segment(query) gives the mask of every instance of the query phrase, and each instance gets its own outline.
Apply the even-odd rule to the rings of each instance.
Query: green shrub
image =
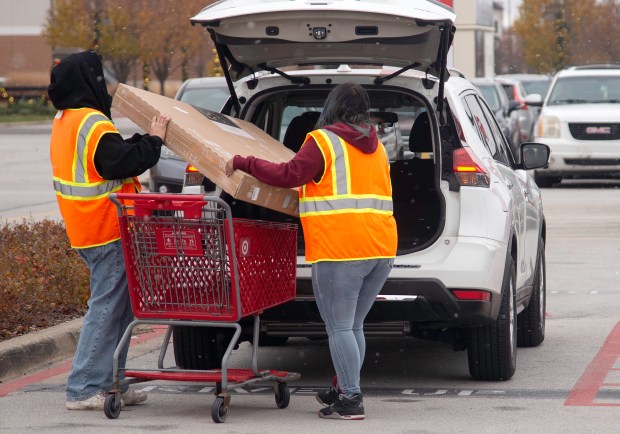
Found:
[[[25,220],[21,223],[6,223],[0,226],[0,274],[2,281],[0,288],[0,341],[35,330],[52,326],[81,316],[85,313],[90,292],[89,283],[89,272],[87,266],[70,246],[65,230],[64,224],[49,220],[37,222]]]
[[[22,98],[15,99],[9,97],[3,98],[2,90],[0,87],[0,122],[13,122],[48,119],[52,120],[57,111],[44,95],[36,97]]]

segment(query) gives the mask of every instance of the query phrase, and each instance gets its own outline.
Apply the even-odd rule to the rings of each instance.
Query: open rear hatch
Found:
[[[440,124],[444,124],[443,103],[444,81],[448,79],[447,56],[455,31],[453,10],[435,0],[223,0],[206,7],[191,19],[191,23],[205,26],[214,42],[226,76],[237,116],[241,115],[241,106],[233,87],[233,82],[263,71],[278,74],[301,86],[291,90],[291,94],[326,83],[311,83],[311,75],[303,76],[303,70],[346,65],[389,67],[393,73],[375,78],[374,99],[381,94],[381,85],[406,70],[415,69],[433,77],[428,84],[434,87],[438,82],[436,103]],[[411,160],[394,162],[392,169],[396,219],[399,225],[399,254],[421,249],[433,239],[442,225],[439,196],[434,188],[435,166],[432,159],[424,162]],[[233,214],[255,219],[291,221],[292,217],[269,211],[229,197],[225,198],[233,208]],[[300,233],[299,253],[303,255],[304,243]],[[416,185],[415,179],[425,178],[424,186]],[[286,73],[291,70],[302,70],[294,74]],[[389,103],[386,107],[400,107]]]
[[[239,105],[231,82],[263,70],[287,76],[283,69],[292,67],[307,68],[330,65],[369,65],[397,67],[402,71],[415,68],[440,79],[438,109],[443,105],[443,82],[448,79],[447,54],[454,35],[455,14],[452,9],[435,0],[222,0],[206,7],[190,20],[192,24],[200,24],[208,30],[214,42],[238,112]],[[309,83],[309,79],[290,77],[293,82]]]

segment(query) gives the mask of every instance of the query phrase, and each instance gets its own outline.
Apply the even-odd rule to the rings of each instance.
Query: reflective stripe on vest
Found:
[[[97,123],[102,122],[110,122],[108,118],[101,114],[97,113],[93,113],[85,117],[78,131],[76,151],[73,164],[74,164],[74,181],[78,183],[88,183],[87,168],[88,163],[87,159],[88,151],[88,144],[91,136]]]
[[[310,198],[306,197],[305,185],[303,186],[299,206],[299,216],[344,213],[378,213],[391,215],[393,211],[392,197],[388,196],[365,194],[351,194],[351,181],[349,165],[349,158],[346,146],[342,139],[334,133],[328,130],[318,130],[326,139],[333,162],[331,168],[333,196],[314,197]],[[385,153],[383,146],[378,147]]]
[[[133,179],[129,178],[124,180],[115,180],[105,181],[97,184],[81,185],[65,182],[55,177],[53,181],[54,189],[56,192],[65,198],[76,200],[88,200],[97,199],[105,196],[117,190],[125,183],[133,183]]]
[[[368,259],[391,258],[395,256],[398,242],[396,224],[392,211],[391,186],[389,174],[389,161],[383,145],[379,142],[376,150],[370,154],[366,154],[341,138],[326,130],[315,130],[308,134],[316,143],[324,159],[325,168],[319,181],[311,181],[302,187],[300,194],[300,218],[304,233],[306,262],[364,260]]]
[[[118,132],[111,120],[97,110],[88,108],[60,110],[54,121],[50,144],[50,151],[53,173],[53,186],[69,239],[73,248],[87,248],[107,244],[120,238],[116,206],[108,199],[110,194],[115,192],[134,193],[141,190],[137,176],[124,179],[106,180],[97,172],[94,162],[94,156],[101,139],[105,134]]]
[[[100,122],[110,122],[108,118],[98,112],[93,112],[84,118],[79,128],[72,170],[74,182],[69,182],[54,176],[53,181],[54,190],[65,198],[77,200],[85,200],[96,199],[111,193],[117,190],[125,183],[132,183],[133,179],[104,181],[93,183],[89,183],[87,172],[88,158],[88,144],[91,136],[96,126]]]

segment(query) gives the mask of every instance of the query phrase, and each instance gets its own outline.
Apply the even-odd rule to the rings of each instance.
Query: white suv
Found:
[[[280,137],[287,111],[319,113],[330,90],[339,83],[356,82],[367,88],[374,118],[386,121],[394,131],[402,131],[398,123],[413,125],[402,138],[407,147],[391,163],[394,210],[398,228],[398,251],[392,271],[363,327],[368,336],[398,335],[452,341],[455,349],[468,350],[470,375],[479,380],[509,380],[516,368],[516,345],[537,346],[544,340],[545,280],[544,244],[546,231],[540,192],[526,170],[545,166],[549,156],[547,145],[531,143],[521,145],[519,159],[514,158],[497,122],[481,95],[467,79],[450,75],[445,60],[455,31],[453,10],[435,2],[416,0],[346,0],[317,2],[281,0],[224,0],[207,7],[191,20],[209,31],[235,90],[223,112],[254,123],[274,137]],[[266,311],[261,315],[261,342],[283,343],[291,336],[322,338],[326,333],[313,297],[310,265],[305,263],[303,233],[299,230],[296,300]],[[203,369],[217,366],[225,346],[226,330],[176,327],[174,340],[176,360],[180,367]],[[223,195],[236,217],[293,222],[300,220]],[[316,117],[288,125],[282,143],[297,150],[306,132],[315,128]],[[293,128],[297,141],[287,141],[288,130]]]
[[[541,113],[534,131],[534,140],[546,143],[551,149],[552,153],[548,167],[535,170],[535,179],[540,187],[549,187],[560,181],[562,177],[585,178],[589,177],[602,178],[620,175],[620,65],[589,65],[569,68],[557,73],[542,106]],[[529,105],[536,105],[537,101],[525,100]]]

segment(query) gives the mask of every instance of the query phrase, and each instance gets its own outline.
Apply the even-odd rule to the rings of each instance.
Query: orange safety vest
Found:
[[[300,193],[299,214],[303,228],[306,248],[306,261],[312,263],[325,260],[330,261],[341,261],[396,257],[397,237],[396,223],[393,214],[392,191],[389,173],[389,160],[381,143],[373,154],[366,154],[348,143],[331,131],[320,129],[309,133],[321,150],[325,164],[324,172],[318,182],[312,181],[302,187]]]
[[[50,145],[50,152],[53,174],[53,183],[61,214],[64,220],[68,237],[73,248],[85,248],[108,244],[119,239],[120,235],[116,206],[108,198],[109,194],[119,192],[133,193],[141,191],[141,186],[137,177],[115,180],[104,180],[95,168],[94,156],[101,137],[107,133],[119,133],[112,121],[99,111],[89,108],[60,110],[54,120]]]

